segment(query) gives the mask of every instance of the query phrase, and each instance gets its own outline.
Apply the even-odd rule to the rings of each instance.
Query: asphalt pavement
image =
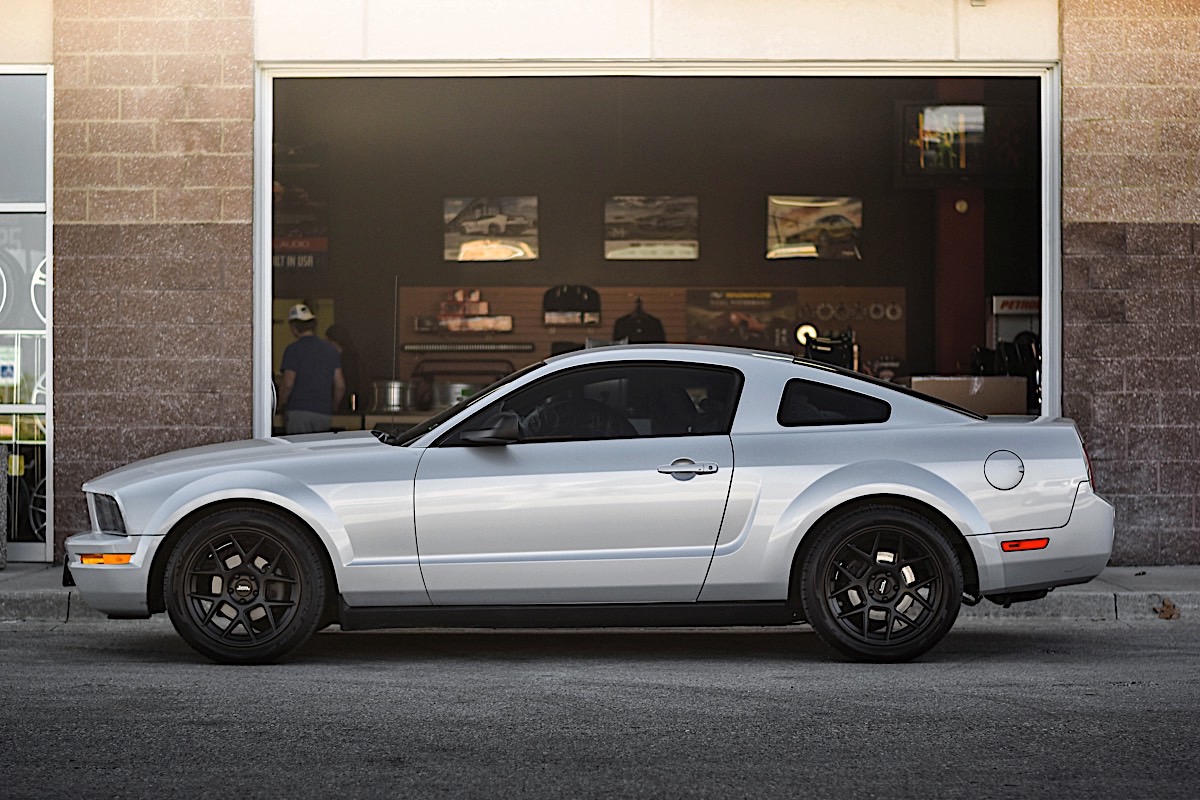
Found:
[[[1006,609],[985,600],[975,607],[964,606],[960,615],[964,618],[1058,618],[1121,621],[1168,619],[1200,619],[1200,570],[1199,566],[1110,567],[1087,584],[1057,588],[1042,600],[1016,604]],[[76,588],[62,587],[62,566],[10,562],[0,573],[0,622],[23,621],[61,622],[104,620],[104,615],[89,607]]]

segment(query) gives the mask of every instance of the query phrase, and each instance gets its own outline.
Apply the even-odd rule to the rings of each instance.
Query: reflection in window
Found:
[[[485,428],[505,412],[517,414],[521,441],[586,440],[621,438],[728,434],[741,384],[740,374],[729,369],[637,362],[610,366],[578,368],[546,378],[496,403],[464,424],[471,429]],[[444,444],[462,444],[455,432]]]
[[[878,423],[885,422],[890,416],[891,406],[885,401],[840,388],[794,378],[787,383],[781,401],[778,417],[779,424],[790,427],[824,425]]]

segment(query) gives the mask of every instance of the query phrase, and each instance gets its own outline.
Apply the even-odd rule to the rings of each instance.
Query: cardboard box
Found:
[[[915,391],[944,400],[980,414],[1027,414],[1027,379],[1019,376],[914,376],[903,382]]]

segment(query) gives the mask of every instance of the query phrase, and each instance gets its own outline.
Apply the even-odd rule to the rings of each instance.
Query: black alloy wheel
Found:
[[[958,557],[938,526],[922,515],[900,507],[869,506],[851,512],[813,532],[818,538],[803,566],[801,589],[806,618],[825,643],[854,660],[880,662],[907,661],[926,652],[944,637],[954,623],[961,605],[962,571]]]
[[[256,508],[229,508],[200,519],[183,535],[170,555],[166,571],[165,593],[169,617],[178,632],[193,648],[218,663],[237,664],[274,663],[298,647],[316,630],[330,585],[313,539],[283,515]]]

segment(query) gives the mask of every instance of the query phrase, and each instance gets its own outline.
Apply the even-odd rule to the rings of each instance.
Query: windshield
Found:
[[[396,434],[389,434],[382,431],[374,431],[377,437],[386,444],[397,446],[407,446],[422,436],[438,427],[464,410],[480,402],[504,386],[531,372],[544,366],[544,362],[538,362],[510,374],[482,390],[402,433]]]

